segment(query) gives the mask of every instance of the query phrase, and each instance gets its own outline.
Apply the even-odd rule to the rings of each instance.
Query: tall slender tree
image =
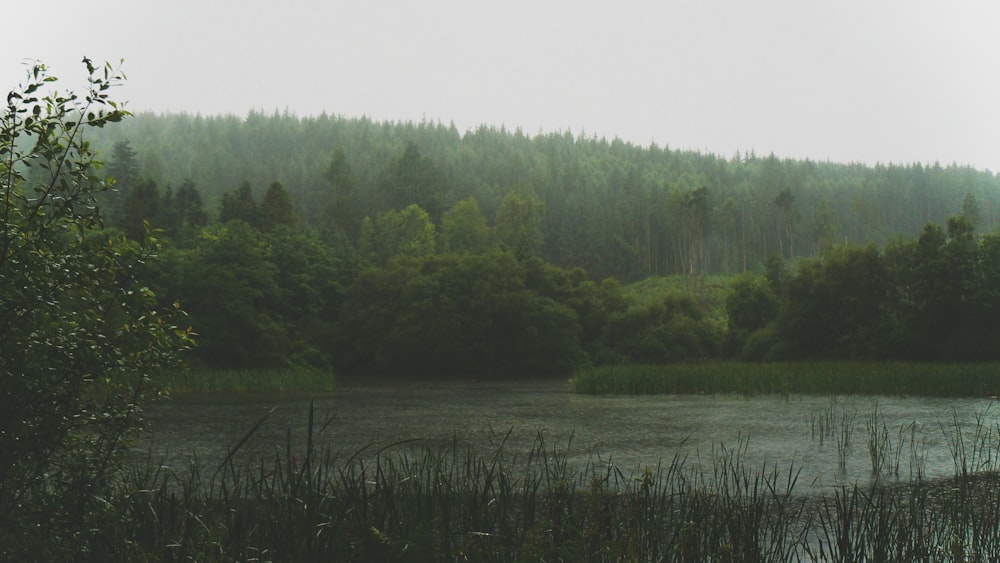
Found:
[[[782,231],[782,237],[779,239],[783,246],[787,243],[788,253],[788,257],[793,260],[795,259],[795,243],[797,231],[797,225],[799,218],[799,211],[797,206],[795,197],[790,188],[785,188],[776,196],[774,201],[780,212]]]
[[[338,145],[334,150],[329,164],[324,172],[323,177],[329,188],[329,196],[323,200],[321,211],[325,214],[324,223],[332,223],[331,227],[342,232],[352,238],[356,236],[361,221],[362,213],[360,204],[351,173],[350,164],[342,147]]]

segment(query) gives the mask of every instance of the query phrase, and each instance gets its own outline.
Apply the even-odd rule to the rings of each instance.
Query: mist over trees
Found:
[[[485,127],[464,133],[439,123],[377,123],[370,120],[252,113],[245,118],[144,114],[92,140],[109,153],[108,171],[117,178],[118,192],[108,197],[109,224],[135,236],[149,223],[172,243],[153,283],[165,299],[182,301],[201,337],[196,360],[220,366],[311,364],[358,370],[488,372],[565,369],[588,362],[657,362],[733,357],[757,360],[822,357],[934,359],[994,359],[998,333],[987,313],[994,305],[995,229],[1000,209],[1000,179],[992,173],[954,165],[866,165],[790,160],[750,153],[728,157],[563,134],[536,135]],[[662,275],[682,282],[675,290],[652,299],[638,298],[627,284]],[[721,287],[729,298],[712,300]]]
[[[464,133],[439,123],[382,123],[324,115],[302,118],[284,114],[252,113],[245,117],[142,114],[95,139],[112,166],[128,171],[118,181],[125,185],[137,182],[136,161],[141,163],[141,177],[155,182],[161,189],[193,181],[210,211],[217,212],[225,196],[247,182],[259,202],[272,182],[280,182],[304,223],[320,231],[336,227],[354,238],[362,220],[416,204],[439,226],[444,211],[463,200],[474,196],[483,215],[492,221],[513,189],[530,192],[542,206],[539,255],[562,267],[584,267],[595,280],[610,276],[629,281],[652,275],[691,273],[734,273],[755,268],[774,253],[788,260],[813,255],[835,244],[883,244],[899,236],[916,236],[929,221],[942,225],[969,206],[977,210],[975,225],[980,232],[993,231],[1000,208],[1000,180],[992,173],[954,165],[864,165],[788,160],[748,153],[728,157],[556,133],[535,135],[486,127]],[[133,152],[128,160],[113,156],[123,142]]]

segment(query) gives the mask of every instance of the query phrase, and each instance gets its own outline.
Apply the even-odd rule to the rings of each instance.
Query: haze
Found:
[[[559,131],[731,155],[738,151],[831,161],[964,164],[1000,171],[1000,33],[1000,4],[992,1],[837,1],[770,0],[762,2],[711,0],[651,2],[510,1],[506,2],[373,0],[364,2],[185,0],[170,2],[95,0],[84,3],[61,0],[47,3],[44,14],[24,12],[0,39],[0,85],[9,90],[23,79],[25,58],[45,61],[68,89],[82,85],[81,57],[124,62],[129,81],[118,95],[134,111],[243,115],[250,110],[285,111],[301,116],[324,112],[351,117],[366,115],[374,119],[454,122],[460,131],[486,124],[533,133]]]

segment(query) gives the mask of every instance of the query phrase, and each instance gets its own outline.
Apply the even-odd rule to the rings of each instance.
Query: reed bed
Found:
[[[238,464],[235,456],[260,423],[217,464],[195,459],[189,467],[171,471],[148,457],[125,474],[117,491],[109,500],[109,524],[87,540],[85,551],[93,560],[216,561],[764,561],[995,561],[1000,555],[1000,479],[996,478],[1000,427],[985,423],[971,436],[962,436],[958,424],[951,431],[956,470],[954,478],[938,481],[888,481],[864,487],[839,487],[826,494],[797,492],[799,474],[794,467],[752,467],[744,462],[748,439],[689,457],[677,454],[665,464],[629,471],[598,459],[577,468],[568,464],[568,450],[549,445],[540,434],[527,455],[508,456],[501,435],[492,454],[480,455],[455,445],[432,447],[423,442],[403,442],[381,449],[365,448],[347,455],[336,452],[324,436],[333,419],[317,420],[312,409],[305,444],[292,444],[291,434],[270,459]]]
[[[328,392],[334,389],[334,376],[330,371],[298,368],[276,368],[270,369],[226,370],[202,369],[166,371],[163,375],[162,381],[165,387],[175,394],[237,392]]]
[[[837,408],[837,403],[835,399],[831,404],[812,415],[810,422],[810,432],[813,440],[818,440],[821,447],[827,440],[835,442],[838,454],[838,462],[841,468],[846,466],[847,457],[852,448],[855,425],[856,413],[849,411],[843,411]]]
[[[619,365],[582,368],[576,372],[572,380],[573,389],[580,394],[746,394],[891,395],[953,397],[1000,397],[1000,364],[940,364],[918,363],[838,362],[765,363],[708,362],[661,365]]]
[[[686,458],[676,457],[669,463],[628,475],[616,466],[597,461],[579,469],[568,466],[566,453],[545,443],[540,435],[526,458],[507,457],[501,444],[492,455],[480,456],[454,446],[439,449],[407,442],[372,453],[364,450],[342,458],[310,435],[305,450],[294,456],[281,449],[272,460],[238,466],[231,455],[215,469],[198,463],[179,473],[146,462],[127,475],[120,492],[122,524],[112,530],[121,536],[100,543],[123,551],[106,555],[140,560],[399,561],[702,561],[710,559],[761,561],[797,561],[803,553],[806,529],[799,524],[805,500],[791,496],[798,474],[771,469],[756,472],[742,463],[743,446],[712,452],[710,476],[688,466]]]

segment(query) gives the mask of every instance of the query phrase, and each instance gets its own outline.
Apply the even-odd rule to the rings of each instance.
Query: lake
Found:
[[[687,456],[689,465],[711,467],[712,455],[722,447],[745,446],[744,460],[755,467],[800,468],[799,487],[816,490],[854,483],[868,483],[874,478],[869,442],[881,443],[883,479],[937,478],[954,476],[959,437],[970,460],[977,440],[992,447],[977,450],[994,456],[983,460],[995,465],[998,435],[995,407],[989,399],[947,399],[912,397],[686,395],[594,396],[573,394],[565,377],[506,381],[355,378],[340,377],[335,392],[315,395],[253,394],[179,396],[150,409],[151,433],[142,445],[177,470],[193,455],[210,464],[218,463],[263,416],[268,417],[239,454],[242,459],[272,454],[292,437],[293,451],[304,448],[310,403],[314,402],[316,418],[335,417],[320,440],[346,455],[374,456],[377,449],[388,446],[401,452],[416,444],[457,445],[488,455],[504,438],[506,454],[526,454],[540,435],[548,446],[567,452],[570,464],[613,463],[627,474],[661,463],[668,464],[675,455]],[[391,446],[411,438],[419,441]]]

